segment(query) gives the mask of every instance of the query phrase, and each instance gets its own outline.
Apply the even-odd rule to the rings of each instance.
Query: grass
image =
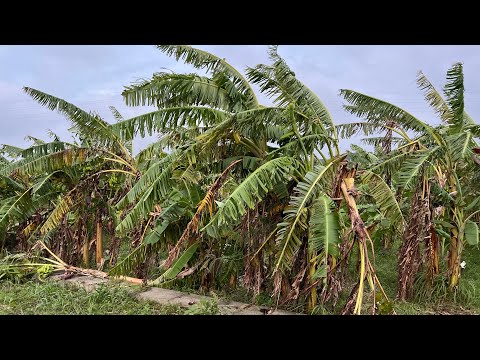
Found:
[[[461,275],[460,288],[468,291],[468,296],[459,296],[455,299],[445,293],[446,296],[435,296],[428,299],[417,299],[407,302],[394,301],[397,290],[397,258],[399,242],[392,248],[384,249],[380,244],[376,244],[375,257],[376,273],[390,301],[392,301],[395,312],[400,315],[445,314],[480,314],[480,272],[476,271],[480,266],[480,249],[469,246],[464,250],[463,257],[467,264]],[[243,288],[239,287],[233,289],[218,289],[214,292],[222,299],[254,304],[259,306],[274,307],[276,302],[269,294],[261,293],[254,297]],[[355,250],[349,264],[349,274],[344,285],[346,290],[341,293],[337,304],[333,309],[331,305],[323,306],[319,305],[312,313],[322,315],[337,314],[341,311],[348,297],[350,291],[356,283],[358,276],[355,265],[357,257]],[[171,289],[204,295],[212,295],[212,291],[208,293],[197,288],[190,286],[184,282],[170,284]],[[285,307],[280,306],[279,308],[294,312],[302,312],[302,303]],[[370,313],[371,298],[367,294],[364,298],[364,313]],[[366,285],[366,295],[368,292],[368,285]],[[440,270],[444,272],[445,268]]]
[[[480,269],[480,250],[474,247],[467,246],[463,253],[463,259],[467,264],[461,275],[460,286],[460,294],[455,298],[444,293],[440,296],[432,297],[428,299],[417,299],[404,303],[398,301],[394,303],[394,309],[397,314],[411,315],[426,314],[480,314],[480,274],[476,269]],[[387,295],[391,300],[395,298],[397,287],[397,249],[392,249],[386,250],[380,247],[376,248],[376,272]]]
[[[0,315],[5,314],[76,314],[80,315],[109,314],[127,315],[132,314],[145,315],[168,314],[219,314],[217,302],[203,301],[185,310],[176,305],[161,305],[156,303],[136,300],[135,294],[143,290],[137,286],[128,286],[117,283],[104,284],[91,293],[80,287],[62,285],[52,282],[27,281],[21,284],[15,284],[9,281],[0,281]],[[468,245],[462,254],[467,266],[462,271],[460,286],[461,290],[456,298],[442,295],[442,291],[437,292],[437,295],[427,299],[418,298],[407,303],[393,302],[396,314],[414,315],[423,314],[480,314],[480,272],[475,270],[480,268],[480,249]],[[391,301],[395,298],[397,287],[397,248],[386,250],[378,245],[375,254],[377,275]],[[178,290],[220,297],[225,300],[239,301],[269,307],[274,306],[274,299],[263,293],[254,297],[242,288],[218,290],[214,293],[193,288],[185,284],[172,287]],[[338,313],[345,302],[349,291],[343,291],[335,309],[319,307],[314,313],[321,314]],[[355,256],[351,257],[351,283],[346,284],[346,289],[350,289],[354,284],[356,278],[355,263]],[[371,303],[371,299],[364,298],[365,310]],[[299,311],[300,309],[289,307],[289,311]]]
[[[29,315],[48,315],[53,314],[66,315],[150,315],[167,314],[171,315],[184,314],[185,310],[176,305],[163,306],[159,304],[136,300],[135,295],[140,289],[114,284],[102,285],[92,292],[88,292],[82,288],[74,286],[67,286],[48,281],[44,282],[30,281],[20,284],[4,281],[0,285],[0,315],[22,314]]]
[[[463,271],[461,281],[466,280],[476,289],[471,306],[476,309],[480,314],[480,273],[478,269],[480,269],[480,249],[475,247],[468,246],[464,253],[464,259],[466,263],[466,267]]]

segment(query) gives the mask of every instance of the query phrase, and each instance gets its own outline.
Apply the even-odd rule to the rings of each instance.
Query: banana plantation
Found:
[[[415,79],[425,101],[435,112],[441,125],[432,125],[389,102],[349,89],[341,89],[338,94],[344,102],[344,111],[357,117],[355,122],[342,123],[333,118],[321,99],[298,78],[273,45],[268,49],[269,63],[238,70],[216,55],[190,46],[160,45],[157,50],[198,70],[193,73],[158,72],[149,79],[127,85],[121,95],[127,107],[154,106],[155,111],[125,119],[113,106],[108,120],[55,96],[26,86],[23,90],[39,105],[62,114],[70,124],[71,139],[61,139],[51,132],[49,142],[31,137],[31,145],[26,149],[4,144],[0,152],[0,282],[37,274],[45,276],[55,269],[141,282],[146,286],[232,293],[242,291],[250,302],[261,296],[273,307],[309,314],[396,314],[397,306],[422,299],[428,302],[451,301],[459,303],[479,296],[471,282],[463,276],[478,248],[480,212],[480,161],[478,143],[480,127],[465,110],[463,64],[452,64],[445,77],[443,89],[436,89],[420,71]],[[133,138],[155,136],[156,140],[135,155],[132,149]],[[342,143],[355,136],[362,137],[365,148],[354,144],[345,152],[340,151]],[[258,102],[259,92],[271,99],[271,106]]]

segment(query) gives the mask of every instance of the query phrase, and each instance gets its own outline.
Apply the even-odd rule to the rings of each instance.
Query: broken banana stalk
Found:
[[[50,250],[43,242],[39,240],[32,248],[32,250],[38,247],[47,251],[55,260],[44,258],[44,260],[48,261],[54,265],[56,270],[65,270],[66,273],[73,273],[78,275],[91,276],[97,278],[107,279],[108,278],[121,280],[136,284],[142,284],[144,280],[125,276],[117,276],[113,277],[102,271],[77,267],[70,265],[66,263]]]
[[[361,314],[362,303],[365,283],[366,278],[372,291],[374,300],[373,313],[375,313],[376,304],[375,303],[375,290],[376,292],[375,282],[388,302],[388,298],[383,289],[375,273],[374,268],[369,259],[368,253],[367,238],[371,245],[373,257],[374,256],[373,243],[361,218],[356,204],[355,197],[359,194],[354,186],[354,180],[356,168],[348,170],[344,170],[340,186],[343,197],[347,203],[349,215],[354,233],[358,242],[360,257],[360,276],[358,284],[352,292],[349,301],[346,303],[351,305],[347,308],[353,307],[353,300],[355,304],[353,310],[353,314]]]

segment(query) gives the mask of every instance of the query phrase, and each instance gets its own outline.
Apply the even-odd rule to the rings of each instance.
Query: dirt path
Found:
[[[213,298],[196,294],[192,294],[166,289],[153,287],[135,295],[140,300],[144,300],[155,302],[162,305],[173,304],[178,305],[182,307],[187,308],[198,303],[202,300],[213,300]],[[237,302],[219,300],[218,307],[222,315],[302,315],[281,310],[272,310],[266,307],[261,307],[249,304]],[[61,275],[54,275],[49,278],[62,283],[67,283],[83,287],[88,291],[93,291],[102,284],[110,282],[109,280],[96,278],[85,276],[77,276],[64,280]]]

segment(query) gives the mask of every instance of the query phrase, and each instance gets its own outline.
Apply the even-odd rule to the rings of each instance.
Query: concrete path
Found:
[[[185,308],[198,303],[202,300],[213,300],[213,298],[196,294],[192,294],[166,289],[151,287],[145,291],[141,292],[136,295],[139,300],[143,300],[152,301],[163,305],[168,304],[175,304]],[[300,315],[300,314],[279,310],[272,311],[268,307],[264,307],[238,302],[219,300],[218,307],[222,315]],[[49,278],[61,282],[84,287],[88,291],[92,291],[102,284],[110,282],[106,279],[95,278],[87,276],[75,276],[68,279],[64,280],[61,275],[54,275]]]

